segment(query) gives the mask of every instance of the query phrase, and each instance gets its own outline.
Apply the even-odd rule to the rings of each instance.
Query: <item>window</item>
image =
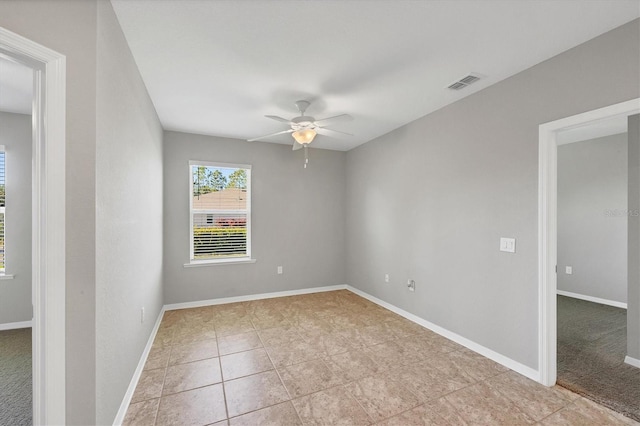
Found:
[[[250,220],[251,216],[250,201],[250,188],[251,166],[192,161],[189,163],[190,177],[190,264],[247,261],[251,260]]]
[[[0,274],[5,274],[5,147],[0,144]]]

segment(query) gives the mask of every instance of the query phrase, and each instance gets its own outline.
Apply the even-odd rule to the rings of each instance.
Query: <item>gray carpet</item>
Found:
[[[32,363],[31,328],[14,330],[0,331],[0,426],[13,426],[32,425]]]
[[[635,420],[640,422],[640,369],[624,364],[626,352],[626,310],[558,295],[558,384],[600,404],[606,406]]]

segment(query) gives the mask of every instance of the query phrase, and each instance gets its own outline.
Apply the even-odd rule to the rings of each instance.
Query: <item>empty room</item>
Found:
[[[68,425],[388,425],[639,424],[640,355],[640,217],[640,58],[640,0],[547,1],[269,0],[0,0],[0,143],[3,147],[0,210],[0,423]],[[595,342],[626,374],[622,390],[599,386],[620,399],[606,399],[584,388],[587,361],[566,336],[568,319]],[[593,328],[567,302],[601,304],[609,299],[626,307],[609,331],[596,318]],[[618,182],[615,191],[601,184],[603,203],[573,203],[593,178]],[[586,131],[611,120],[626,126],[599,135]],[[592,211],[602,230],[579,216],[568,216],[567,210]],[[611,138],[617,157],[597,147],[581,148]],[[582,257],[588,241],[602,250]],[[567,365],[575,377],[576,386],[564,380]],[[583,138],[567,144],[565,137],[579,133]],[[20,79],[6,69],[24,69]],[[22,120],[19,138],[12,122]]]

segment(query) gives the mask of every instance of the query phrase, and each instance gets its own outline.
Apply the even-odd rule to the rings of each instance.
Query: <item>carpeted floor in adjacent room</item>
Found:
[[[558,295],[558,384],[596,402],[615,410],[636,421],[640,421],[640,369],[623,363],[626,353],[626,310]]]
[[[32,361],[31,328],[0,331],[0,426],[15,426],[32,425]]]

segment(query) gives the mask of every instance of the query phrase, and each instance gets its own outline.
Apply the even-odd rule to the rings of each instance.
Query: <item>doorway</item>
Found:
[[[579,129],[607,119],[626,118],[640,112],[640,98],[628,101],[540,125],[539,130],[539,362],[540,382],[548,386],[555,385],[557,377],[557,274],[561,272],[558,268],[563,267],[558,265],[558,139],[561,132],[573,129]]]
[[[31,225],[32,241],[31,258],[32,328],[33,424],[65,424],[65,169],[65,101],[66,61],[64,56],[41,45],[0,27],[0,56],[5,60],[20,64],[31,69],[33,74],[32,135],[32,152]]]
[[[627,350],[628,251],[627,247],[628,233],[629,153],[628,117],[621,116],[602,120],[582,127],[558,132],[558,202],[557,343],[557,384],[637,420],[640,420],[640,370],[624,363]]]
[[[32,268],[31,260],[32,246],[31,228],[32,224],[31,188],[32,168],[32,134],[33,72],[31,68],[0,57],[0,407],[0,424],[29,425],[33,423],[32,390]]]

